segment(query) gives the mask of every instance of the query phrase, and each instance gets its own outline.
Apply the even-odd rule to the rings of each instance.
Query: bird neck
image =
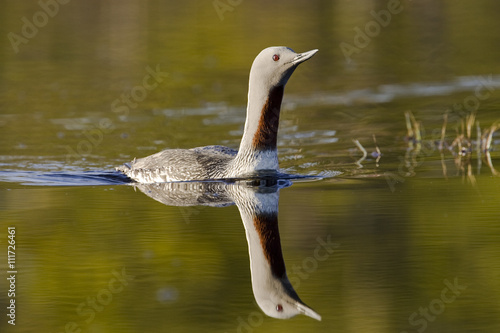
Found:
[[[268,193],[253,192],[251,188],[243,188],[242,192],[233,194],[233,198],[239,210],[245,229],[249,252],[252,288],[257,303],[266,314],[275,317],[276,302],[302,302],[293,288],[288,278],[282,252],[278,224],[278,213],[279,191]]]
[[[257,84],[250,83],[248,98],[247,113],[243,137],[240,146],[240,153],[268,151],[276,151],[277,143],[277,136],[279,124],[279,119],[281,106],[284,90],[284,86],[277,86],[267,89]]]
[[[252,281],[254,293],[258,293],[264,290],[268,292],[271,287],[268,283],[270,278],[275,279],[286,279],[286,270],[281,247],[279,230],[278,225],[278,210],[279,192],[269,193],[258,193],[247,190],[243,198],[241,193],[234,197],[235,202],[239,209],[246,232],[251,266]]]
[[[249,226],[250,232],[254,232],[259,241],[259,245],[254,244],[250,245],[250,255],[255,259],[259,257],[265,260],[260,263],[260,268],[266,267],[275,278],[282,278],[286,276],[285,264],[283,258],[279,234],[277,213],[261,213],[253,217],[253,226]],[[259,262],[259,260],[254,260],[254,262]],[[255,268],[254,266],[254,271],[259,271]]]

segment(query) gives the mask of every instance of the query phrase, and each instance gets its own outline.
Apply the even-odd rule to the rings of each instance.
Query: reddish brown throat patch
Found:
[[[253,147],[258,150],[271,150],[276,148],[277,142],[277,135],[279,124],[280,109],[284,92],[284,86],[279,86],[273,88],[270,92],[261,112],[258,127],[253,139]]]
[[[282,253],[278,224],[278,219],[277,214],[268,213],[266,214],[260,214],[254,217],[254,225],[259,236],[261,245],[266,259],[270,266],[273,275],[280,278],[284,276],[286,273],[285,265]]]

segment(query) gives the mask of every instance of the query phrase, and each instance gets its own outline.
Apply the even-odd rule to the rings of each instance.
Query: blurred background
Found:
[[[500,329],[499,198],[499,139],[494,127],[500,119],[500,2],[453,0],[238,1],[234,0],[182,1],[22,1],[4,0],[0,6],[0,223],[0,245],[6,248],[7,226],[16,226],[18,246],[17,327],[10,326],[2,314],[1,332],[123,332],[165,331],[262,332],[496,332]],[[108,172],[116,165],[166,149],[221,144],[237,148],[243,131],[249,71],[254,57],[267,46],[284,45],[300,52],[318,48],[319,52],[295,71],[285,90],[279,134],[280,166],[288,172],[328,177],[318,182],[301,182],[281,191],[280,223],[283,251],[290,277],[300,278],[299,296],[323,317],[322,323],[302,316],[284,322],[263,316],[253,300],[245,235],[236,207],[196,209],[164,206],[127,186],[99,183],[92,187],[71,187],[75,184],[88,185],[84,172]],[[96,297],[123,268],[135,278],[90,318],[91,306],[78,307]],[[329,237],[340,246],[328,259],[300,275],[292,269],[314,254],[318,237]],[[446,281],[466,286],[451,304],[440,300]],[[0,279],[0,309],[8,304],[6,279]],[[489,155],[478,143],[490,131]],[[62,176],[56,186],[43,175]],[[358,162],[364,154],[353,138],[368,152],[365,160]],[[1,271],[6,273],[6,256],[0,260]],[[419,311],[431,307],[429,318]]]

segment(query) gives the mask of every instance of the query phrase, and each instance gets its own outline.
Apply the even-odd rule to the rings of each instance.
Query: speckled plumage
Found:
[[[140,182],[145,183],[149,183],[179,181],[191,179],[219,179],[226,178],[225,173],[228,163],[234,159],[237,154],[236,150],[221,146],[208,146],[189,149],[171,149],[162,151],[144,158],[137,159],[128,164],[116,168],[132,179],[141,179]]]

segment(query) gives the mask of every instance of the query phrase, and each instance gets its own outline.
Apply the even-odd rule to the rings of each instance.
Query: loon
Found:
[[[267,179],[262,178],[249,180],[234,180],[234,182],[218,181],[169,182],[149,184],[132,184],[150,198],[167,205],[178,206],[187,223],[192,212],[199,213],[198,206],[224,207],[235,204],[239,211],[244,226],[248,248],[252,288],[255,300],[257,304],[265,314],[273,318],[286,319],[302,314],[320,321],[321,316],[301,300],[288,277],[282,250],[278,222],[280,190],[292,185],[292,180],[268,177]],[[196,207],[190,209],[182,208],[187,206]]]
[[[168,149],[146,157],[134,160],[116,168],[134,181],[146,184],[164,182],[225,179],[232,178],[239,178],[261,172],[277,172],[279,168],[277,150],[277,136],[280,111],[285,85],[298,65],[312,57],[319,50],[315,49],[307,52],[297,53],[287,47],[269,47],[261,51],[254,60],[250,71],[246,121],[240,145],[238,150],[222,146],[208,146],[189,149]]]

